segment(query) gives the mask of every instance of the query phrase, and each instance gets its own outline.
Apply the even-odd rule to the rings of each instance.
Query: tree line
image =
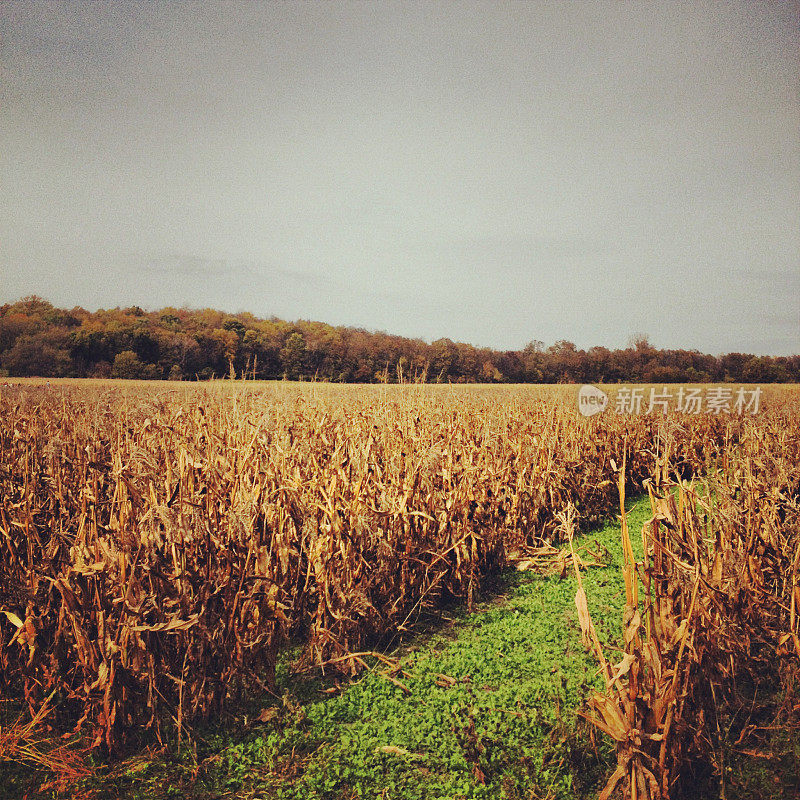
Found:
[[[249,313],[228,314],[214,309],[189,310],[170,307],[148,313],[137,306],[92,312],[82,308],[60,309],[36,295],[0,306],[0,375],[7,377],[29,376],[199,380],[224,377],[259,379],[321,380],[339,382],[396,382],[404,380],[433,382],[576,383],[800,382],[800,356],[774,357],[737,353],[715,356],[692,350],[656,349],[642,335],[634,337],[627,348],[611,350],[597,345],[584,351],[565,339],[548,347],[534,340],[520,350],[499,351],[441,338],[433,342],[305,320],[290,322],[275,318],[261,319]]]

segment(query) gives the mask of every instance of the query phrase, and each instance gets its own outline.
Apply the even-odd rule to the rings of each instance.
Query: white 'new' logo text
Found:
[[[581,414],[588,417],[604,411],[608,404],[608,396],[601,390],[591,385],[583,385],[579,391],[578,396],[578,409]]]

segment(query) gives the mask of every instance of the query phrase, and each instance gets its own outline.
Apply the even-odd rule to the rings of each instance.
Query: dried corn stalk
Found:
[[[800,434],[779,414],[760,422],[750,421],[723,452],[725,469],[717,472],[704,498],[686,483],[668,483],[669,453],[675,442],[668,442],[648,487],[653,516],[642,532],[643,560],[635,565],[625,512],[624,461],[618,482],[621,512],[626,600],[623,623],[623,659],[611,668],[593,631],[582,586],[576,599],[584,638],[597,655],[606,683],[606,691],[589,699],[587,718],[616,742],[618,764],[600,796],[607,799],[619,784],[630,798],[668,798],[676,795],[682,783],[692,780],[692,768],[707,762],[716,772],[725,796],[725,770],[718,721],[727,711],[741,705],[737,687],[742,676],[764,680],[797,679],[797,571],[800,540],[798,489],[800,482]],[[736,740],[743,747],[748,731],[743,729]],[[646,592],[643,607],[638,600],[640,587]]]
[[[610,464],[627,450],[629,479],[642,480],[655,466],[652,444],[660,423],[649,417],[580,421],[568,406],[507,397],[432,394],[410,386],[390,396],[355,392],[344,403],[337,387],[315,387],[303,393],[281,387],[260,391],[188,387],[162,395],[145,387],[116,392],[87,388],[18,401],[0,397],[0,612],[0,685],[9,695],[25,697],[33,713],[54,689],[62,699],[57,710],[64,724],[82,724],[96,746],[117,747],[128,730],[148,725],[156,734],[216,713],[248,686],[273,689],[276,656],[287,635],[304,640],[308,664],[326,664],[351,674],[363,665],[351,654],[389,638],[412,623],[419,610],[457,598],[471,604],[485,575],[505,566],[507,551],[560,538],[556,510],[575,503],[584,519],[600,518],[613,507]],[[701,470],[742,427],[737,419],[698,417],[679,424],[681,470]]]

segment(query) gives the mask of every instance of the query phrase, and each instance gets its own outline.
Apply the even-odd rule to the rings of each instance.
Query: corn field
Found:
[[[727,443],[718,469],[697,484],[673,478],[670,467],[677,443],[669,439],[647,485],[653,517],[641,530],[643,559],[636,563],[625,515],[625,464],[618,473],[626,601],[622,623],[624,648],[621,661],[614,665],[606,657],[592,625],[586,596],[580,588],[576,600],[586,641],[596,653],[608,688],[590,699],[587,718],[616,742],[618,765],[599,797],[606,800],[620,784],[626,797],[643,800],[690,796],[699,771],[710,768],[719,781],[719,797],[726,798],[726,741],[734,741],[740,751],[768,760],[773,755],[762,749],[763,729],[750,721],[757,710],[757,689],[780,687],[785,702],[773,721],[800,728],[800,464],[800,430],[797,412],[784,411],[759,420],[749,419]]]
[[[421,612],[457,600],[471,606],[484,578],[504,568],[511,549],[567,538],[576,527],[616,512],[627,487],[649,490],[654,518],[643,534],[644,562],[626,562],[625,654],[617,666],[607,659],[593,634],[585,596],[580,620],[607,679],[608,693],[594,697],[587,715],[618,744],[619,765],[604,796],[621,787],[634,798],[672,797],[686,760],[709,749],[712,704],[734,703],[739,672],[778,662],[786,681],[800,655],[798,495],[800,443],[797,412],[779,408],[755,418],[704,414],[577,417],[573,404],[514,393],[436,393],[414,386],[364,392],[183,389],[121,391],[98,387],[0,395],[0,690],[27,703],[32,718],[51,701],[62,726],[87,733],[94,747],[117,751],[132,732],[147,728],[158,738],[195,720],[207,719],[249,690],[275,691],[275,661],[286,646],[300,643],[305,663],[354,674],[363,662],[354,654],[411,627]]]

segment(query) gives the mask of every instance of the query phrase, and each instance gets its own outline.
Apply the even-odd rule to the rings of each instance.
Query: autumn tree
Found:
[[[542,341],[532,340],[523,349],[499,351],[441,338],[433,342],[304,320],[289,322],[275,318],[261,319],[249,313],[227,314],[214,309],[179,309],[171,307],[149,312],[135,306],[89,312],[82,308],[60,309],[40,297],[32,296],[0,307],[0,369],[13,375],[118,376],[146,378],[234,376],[245,375],[263,378],[298,378],[315,376],[322,380],[357,382],[423,380],[470,382],[706,382],[710,381],[755,382],[800,381],[800,356],[774,358],[736,352],[718,357],[691,350],[662,350],[653,346],[645,334],[634,334],[626,348],[611,350],[600,346],[581,351],[574,343],[562,339],[547,349]]]

